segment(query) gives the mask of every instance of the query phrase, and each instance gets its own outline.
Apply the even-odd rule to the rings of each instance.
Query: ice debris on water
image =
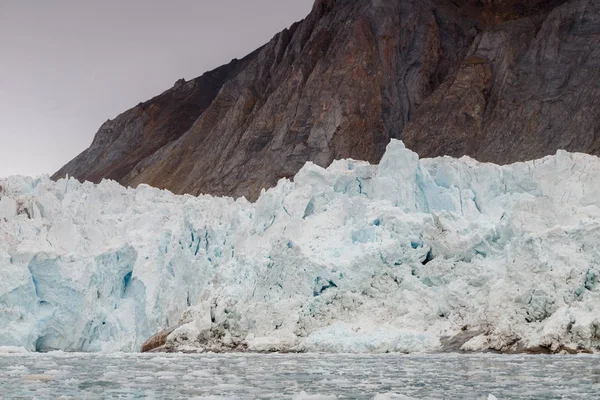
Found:
[[[598,351],[600,342],[600,160],[593,156],[563,152],[535,161],[503,166],[480,163],[468,158],[420,159],[398,141],[391,142],[379,166],[352,160],[335,161],[327,170],[308,162],[292,181],[282,179],[276,187],[263,192],[256,203],[228,198],[179,196],[143,185],[131,190],[109,180],[98,184],[15,177],[0,180],[0,346],[16,346],[32,351],[137,351],[145,340],[162,329],[180,326],[168,336],[167,345],[174,349],[271,351],[276,350],[360,352],[411,352],[438,349],[451,338],[465,334],[465,343],[453,342],[462,350]]]
[[[294,396],[293,396],[292,400],[337,400],[339,396],[333,395],[311,394],[307,394],[307,393],[303,391]]]

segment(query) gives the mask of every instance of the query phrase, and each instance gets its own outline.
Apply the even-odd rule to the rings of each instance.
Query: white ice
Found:
[[[108,180],[97,184],[14,177],[0,180],[0,346],[18,346],[30,350],[105,351],[136,351],[147,338],[163,328],[184,324],[168,337],[170,347],[186,350],[246,348],[256,351],[291,350],[339,352],[416,352],[438,349],[445,338],[465,332],[479,332],[462,347],[466,350],[531,348],[598,351],[600,343],[600,160],[593,156],[563,152],[535,161],[504,166],[480,163],[466,157],[422,159],[393,140],[379,166],[352,160],[335,161],[327,170],[309,163],[291,181],[283,180],[274,188],[262,193],[257,203],[227,198],[179,196],[143,185],[133,190]]]
[[[133,398],[154,399],[239,400],[262,399],[286,400],[348,399],[383,400],[451,399],[495,400],[514,399],[559,399],[597,400],[600,389],[597,372],[600,356],[578,355],[535,356],[484,354],[361,354],[357,355],[312,353],[302,354],[164,354],[159,357],[154,354],[126,353],[82,353],[52,352],[21,355],[0,355],[0,398],[82,399]],[[175,380],[159,379],[166,376],[175,376]]]

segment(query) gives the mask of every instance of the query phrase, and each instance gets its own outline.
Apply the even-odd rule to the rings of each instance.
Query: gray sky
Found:
[[[52,173],[89,146],[97,129],[104,121],[169,88],[180,78],[192,79],[235,58],[240,58],[264,44],[278,32],[308,15],[314,0],[12,0],[0,0],[0,176]]]

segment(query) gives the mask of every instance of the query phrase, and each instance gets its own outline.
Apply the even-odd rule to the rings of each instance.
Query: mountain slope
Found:
[[[424,0],[318,0],[307,18],[275,36],[268,44],[232,67],[210,87],[219,93],[203,97],[201,104],[175,96],[166,98],[164,123],[158,124],[135,108],[118,117],[109,127],[119,135],[121,144],[105,143],[105,126],[98,132],[93,146],[52,177],[70,176],[96,181],[105,176],[133,186],[143,183],[181,193],[245,196],[255,200],[262,188],[273,186],[281,177],[292,177],[308,160],[324,167],[337,158],[352,158],[378,162],[390,138],[401,138],[421,155],[466,154],[501,164],[554,153],[558,148],[599,154],[600,102],[600,5],[592,0],[551,1],[547,0],[480,1]],[[160,139],[138,148],[147,130]],[[187,108],[184,121],[174,115]]]
[[[402,135],[408,146],[424,156],[469,154],[480,160],[501,163],[534,159],[562,149],[600,154],[600,2],[589,0],[580,0],[569,2],[555,9],[544,19],[538,16],[506,22],[478,34],[469,51],[470,56],[463,61],[456,75],[449,79],[421,105]]]
[[[187,82],[182,79],[176,82],[174,87],[148,101],[139,104],[115,118],[104,123],[96,135],[90,147],[66,165],[54,175],[54,180],[68,175],[97,183],[105,178],[123,182],[124,177],[130,172],[135,165],[167,144],[181,137],[210,105],[218,94],[223,84],[237,75],[256,55],[257,51],[240,60],[233,60],[231,63],[206,73],[200,77]]]

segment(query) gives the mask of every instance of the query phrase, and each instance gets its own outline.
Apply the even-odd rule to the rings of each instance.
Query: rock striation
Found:
[[[391,138],[399,138],[422,156],[465,155],[501,164],[552,155],[559,149],[600,155],[600,3],[594,0],[317,0],[307,18],[276,35],[268,44],[242,59],[188,82],[183,82],[159,96],[128,111],[102,126],[90,148],[53,175],[54,180],[67,175],[95,182],[107,177],[133,187],[143,183],[180,193],[225,195],[255,200],[263,188],[272,187],[281,177],[292,177],[308,160],[325,167],[335,159],[349,158],[378,162]]]

